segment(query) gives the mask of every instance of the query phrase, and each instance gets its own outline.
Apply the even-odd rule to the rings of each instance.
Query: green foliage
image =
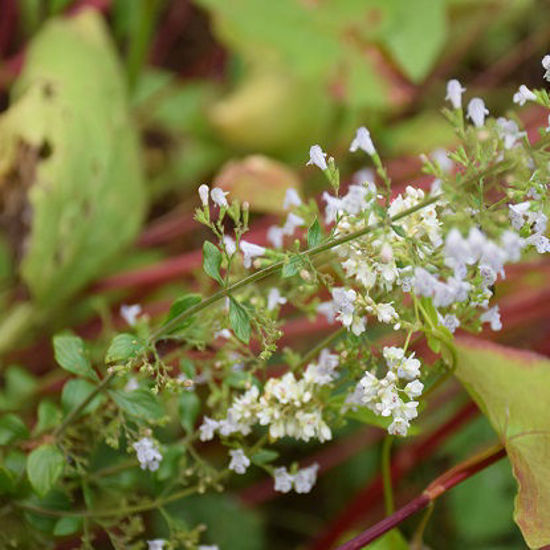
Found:
[[[408,543],[398,529],[392,529],[374,542],[363,547],[363,550],[408,550],[410,547]]]
[[[250,339],[251,331],[250,317],[246,309],[237,301],[232,297],[230,297],[229,312],[229,317],[230,325],[238,339],[247,345]]]
[[[222,253],[214,244],[209,241],[205,241],[203,245],[203,266],[205,273],[222,285],[223,281],[220,274],[220,269],[222,261]]]
[[[76,408],[95,390],[96,386],[87,380],[79,379],[75,379],[67,381],[63,387],[61,398],[61,402],[63,411],[66,415],[71,411]],[[104,400],[104,396],[99,394],[93,398],[83,410],[83,414],[88,414],[93,412],[101,405]]]
[[[28,430],[22,419],[18,416],[12,413],[0,417],[0,445],[6,445],[20,439],[26,438],[28,435]]]
[[[164,409],[158,397],[152,393],[149,389],[141,388],[130,391],[113,391],[109,392],[115,402],[123,411],[132,416],[144,419],[157,420],[161,419],[164,415]]]
[[[21,183],[28,191],[27,199],[33,212],[31,228],[21,267],[21,274],[36,301],[48,307],[64,301],[104,269],[106,263],[131,242],[140,227],[145,208],[145,197],[136,135],[128,116],[125,90],[118,60],[100,17],[89,9],[76,17],[50,20],[33,39],[26,50],[25,66],[13,90],[13,105],[0,118],[0,179],[17,170],[24,148],[37,152],[33,179]]]
[[[309,227],[307,235],[307,243],[309,248],[312,248],[320,244],[322,239],[322,235],[321,226],[316,218],[310,227]]]
[[[146,346],[142,339],[132,334],[126,333],[122,333],[114,337],[106,353],[105,360],[108,363],[126,363],[132,359],[137,357],[143,353],[146,349]]]
[[[6,370],[4,374],[4,387],[0,394],[0,410],[8,410],[23,406],[28,403],[28,399],[35,391],[37,387],[37,379],[24,368],[16,365],[11,365]]]
[[[550,543],[550,464],[548,460],[548,450],[550,446],[546,407],[550,394],[550,361],[529,353],[508,349],[491,343],[465,340],[459,342],[458,351],[459,360],[456,374],[487,417],[505,445],[518,485],[514,516],[529,547],[538,548]]]
[[[183,330],[192,324],[193,317],[182,320],[175,321],[177,318],[190,308],[201,301],[201,296],[197,294],[187,294],[175,300],[171,307],[164,323],[165,326],[169,323],[175,322],[175,325],[170,328],[169,332],[175,332]]]
[[[182,426],[186,431],[188,433],[192,433],[201,408],[201,403],[199,397],[193,391],[185,391],[178,397],[178,407],[180,422]]]
[[[86,352],[84,343],[80,337],[68,334],[60,334],[53,337],[53,341],[54,351],[56,360],[59,365],[66,370],[76,375],[98,380],[97,374],[93,369],[91,365]]]
[[[43,496],[54,486],[64,469],[65,459],[63,455],[56,446],[49,444],[45,444],[32,451],[27,460],[27,472],[30,483],[38,495]]]

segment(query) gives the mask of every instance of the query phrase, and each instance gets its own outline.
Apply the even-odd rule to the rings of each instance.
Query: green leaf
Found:
[[[60,410],[56,404],[49,400],[43,400],[39,403],[38,410],[38,420],[33,430],[33,434],[39,434],[52,429],[56,427],[59,423],[61,421],[62,415]]]
[[[203,245],[203,269],[210,277],[223,285],[223,281],[220,274],[220,269],[222,261],[222,254],[218,248],[214,244],[209,241],[205,241]]]
[[[20,274],[35,300],[44,306],[57,307],[104,270],[107,264],[132,242],[140,229],[146,209],[146,194],[138,138],[128,110],[126,85],[113,41],[101,16],[92,10],[84,10],[74,17],[53,18],[45,22],[26,48],[23,69],[13,88],[11,107],[0,116],[0,183],[30,162],[32,167],[24,189],[29,189],[24,197],[32,214]],[[33,160],[23,159],[22,150],[34,151]]]
[[[288,278],[293,276],[297,274],[300,270],[304,264],[304,263],[301,257],[296,255],[290,257],[286,263],[284,264],[281,272],[282,278]]]
[[[107,351],[105,359],[106,363],[126,363],[131,359],[136,358],[146,350],[145,344],[141,339],[134,335],[127,333],[122,333],[114,337]]]
[[[514,516],[529,547],[538,548],[550,544],[550,463],[548,459],[550,448],[550,425],[547,406],[550,401],[550,360],[531,353],[501,346],[480,340],[461,338],[457,340],[458,360],[456,374],[488,419],[504,443],[518,486]]]
[[[27,462],[27,472],[30,483],[38,495],[43,496],[53,487],[61,475],[63,471],[65,463],[65,459],[63,455],[55,445],[47,444],[39,447],[30,453]]]
[[[410,2],[399,0],[386,0],[393,10],[390,26],[383,35],[383,41],[405,74],[414,82],[419,82],[426,77],[444,46],[447,33],[447,23],[444,0],[417,0]]]
[[[81,530],[82,526],[82,518],[78,517],[72,517],[67,516],[59,519],[56,523],[54,529],[53,534],[56,536],[65,536],[73,534]]]
[[[149,390],[144,388],[139,388],[129,392],[123,391],[110,391],[109,393],[113,398],[116,404],[123,410],[132,416],[138,417],[146,419],[158,420],[164,416],[164,409],[158,397]]]
[[[53,337],[53,343],[56,361],[64,369],[78,376],[87,377],[98,381],[98,376],[92,367],[89,360],[85,349],[85,345],[82,339],[74,335],[66,334],[59,334]]]
[[[0,418],[0,445],[5,445],[13,442],[19,439],[23,439],[29,436],[29,432],[24,422],[19,416],[10,413],[5,415]]]
[[[176,319],[190,308],[199,303],[203,298],[198,294],[187,294],[177,299],[171,306],[164,324],[165,325]],[[175,326],[169,329],[169,332],[174,332],[182,330],[188,327],[193,321],[193,316],[180,321],[177,321]]]
[[[275,460],[279,457],[279,453],[276,451],[268,449],[263,449],[252,455],[251,460],[255,465],[261,465],[269,463]]]
[[[83,379],[72,379],[65,383],[62,391],[61,400],[62,408],[65,415],[74,409],[82,403],[96,387],[93,383]],[[81,414],[89,414],[95,411],[104,401],[104,396],[98,393],[84,409]]]
[[[321,243],[322,237],[321,227],[316,217],[312,225],[308,228],[307,239],[308,247],[311,248],[315,247]]]
[[[156,479],[160,481],[165,481],[173,478],[179,475],[185,463],[185,459],[183,457],[185,452],[181,445],[174,445],[163,449],[163,458],[158,469],[155,474]]]
[[[195,423],[201,408],[201,403],[199,397],[193,391],[184,391],[179,397],[179,406],[178,406],[180,421],[183,428],[189,433],[193,432]]]
[[[230,296],[229,318],[230,324],[235,334],[240,341],[246,344],[249,343],[251,332],[250,318],[246,309],[233,298]]]
[[[28,399],[33,394],[37,387],[37,379],[26,369],[15,365],[11,365],[6,369],[4,377],[4,388],[0,395],[0,410],[12,410],[20,408],[21,406],[29,403]]]
[[[406,238],[406,234],[402,226],[396,224],[392,224],[391,227],[395,233],[399,236],[403,238]]]

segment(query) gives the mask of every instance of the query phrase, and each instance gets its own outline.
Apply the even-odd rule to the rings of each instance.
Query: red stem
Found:
[[[478,413],[478,409],[473,402],[470,402],[451,418],[427,437],[411,445],[399,450],[392,461],[391,476],[394,484],[401,479],[434,451],[449,437],[453,434],[465,423]],[[376,505],[383,494],[383,478],[379,475],[366,487],[357,493],[335,520],[311,543],[310,550],[325,550],[330,547],[361,518]]]
[[[338,547],[337,550],[359,550],[398,525],[406,519],[427,506],[453,487],[506,456],[506,450],[499,445],[491,450],[469,460],[445,473],[432,482],[423,493],[393,514],[385,518],[346,543]]]

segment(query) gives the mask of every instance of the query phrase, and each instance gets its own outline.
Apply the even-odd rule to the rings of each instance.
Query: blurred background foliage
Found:
[[[304,169],[309,145],[319,143],[337,158],[345,179],[366,166],[343,156],[356,126],[366,124],[396,180],[418,177],[418,153],[453,147],[453,136],[440,113],[447,78],[460,78],[471,95],[484,95],[492,112],[504,113],[518,84],[540,86],[540,60],[550,40],[550,2],[538,0],[107,0],[0,0],[0,306],[0,349],[4,358],[4,386],[0,394],[0,410],[9,411],[20,406],[46,382],[38,374],[49,371],[48,335],[61,327],[77,327],[84,335],[106,337],[117,322],[116,309],[123,300],[150,303],[152,316],[186,287],[184,275],[198,266],[196,254],[205,236],[190,220],[198,185],[215,181],[252,205],[255,223],[264,224],[267,216],[278,213],[285,188],[292,185],[312,197],[322,188],[322,177]],[[205,521],[223,550],[299,547],[316,536],[378,469],[379,447],[366,445],[323,478],[317,491],[301,498],[282,496],[260,507],[244,506],[237,486],[231,495],[197,497],[172,511],[171,519],[192,525]],[[513,481],[508,464],[501,462],[456,489],[438,503],[425,533],[431,548],[495,550],[525,547],[512,520]],[[406,479],[397,496],[403,500],[423,489],[427,481],[495,438],[486,420],[479,418],[450,440]],[[379,549],[404,547],[400,535],[391,535],[376,544]],[[287,450],[297,458],[316,452],[316,448]],[[403,533],[411,537],[418,519],[404,524]],[[165,517],[155,517],[159,532],[167,528]],[[359,426],[348,426],[339,436],[353,435]],[[25,360],[35,373],[12,364]],[[255,480],[252,473],[241,481],[245,487]],[[381,515],[378,506],[364,524]]]

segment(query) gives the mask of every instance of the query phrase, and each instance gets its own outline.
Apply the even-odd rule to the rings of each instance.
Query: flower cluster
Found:
[[[297,379],[291,371],[279,378],[271,378],[266,384],[262,395],[257,387],[253,386],[242,395],[235,398],[225,417],[218,421],[205,416],[200,429],[200,438],[204,441],[212,439],[216,431],[222,436],[228,436],[237,433],[247,436],[255,424],[269,426],[269,435],[273,440],[286,436],[305,441],[315,438],[322,442],[331,439],[332,434],[322,415],[322,404],[316,397],[320,389],[336,379],[335,369],[338,365],[338,357],[324,349],[320,354],[318,362],[309,364],[302,378]]]
[[[318,463],[315,463],[310,466],[299,470],[291,475],[285,467],[276,467],[273,473],[274,477],[274,489],[279,492],[288,493],[294,488],[296,493],[309,493],[315,484],[319,467]]]
[[[136,452],[138,460],[142,469],[147,469],[151,471],[156,471],[158,468],[163,458],[154,440],[148,437],[144,437],[133,444],[133,447]]]
[[[392,422],[388,428],[388,434],[405,436],[410,426],[410,421],[417,416],[418,401],[413,400],[421,395],[424,387],[418,378],[420,374],[421,362],[414,357],[414,353],[407,356],[404,349],[396,347],[384,347],[383,354],[387,367],[386,375],[382,379],[378,379],[373,373],[366,371],[352,393],[348,396],[347,404],[366,406],[376,414],[385,417],[392,416]],[[407,396],[407,401],[402,400],[402,396]],[[404,381],[408,383],[402,388]]]

